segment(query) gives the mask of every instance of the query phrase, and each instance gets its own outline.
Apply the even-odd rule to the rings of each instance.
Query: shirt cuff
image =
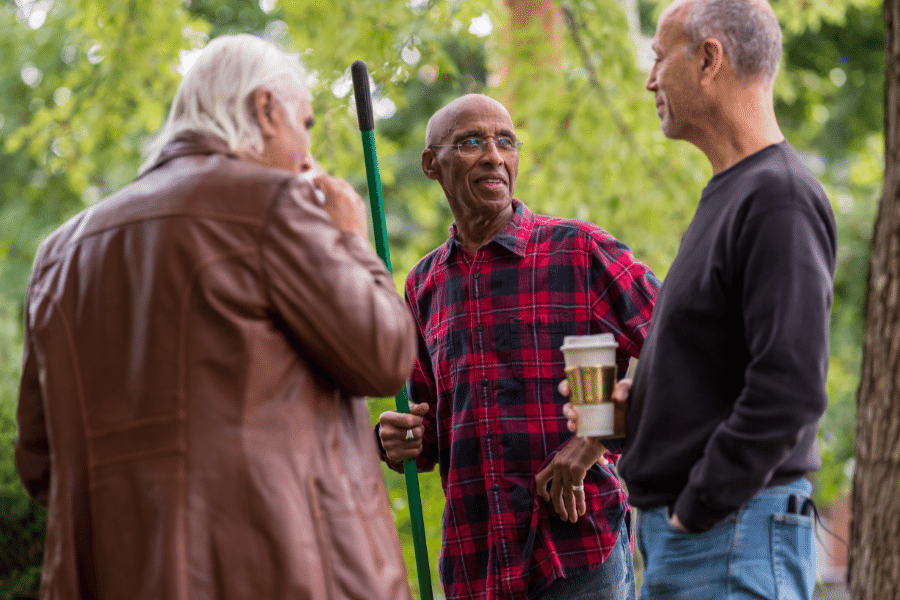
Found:
[[[700,494],[689,486],[684,489],[676,501],[673,510],[685,528],[690,532],[697,533],[708,531],[728,517],[734,510],[727,508],[716,508],[702,498]]]
[[[380,423],[376,423],[374,430],[374,435],[379,455],[382,461],[389,462],[386,453],[380,440],[380,433],[379,435],[380,427]]]
[[[620,454],[624,446],[625,438],[613,438],[611,439],[606,439],[602,440],[602,442],[608,451],[613,454]]]

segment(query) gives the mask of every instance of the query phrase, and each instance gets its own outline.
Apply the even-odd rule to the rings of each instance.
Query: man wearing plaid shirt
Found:
[[[536,215],[512,196],[518,169],[518,146],[510,116],[501,104],[483,95],[466,95],[441,108],[429,121],[422,161],[424,173],[441,184],[455,218],[448,241],[421,260],[406,279],[406,299],[419,327],[419,355],[408,387],[411,413],[383,412],[377,429],[385,460],[393,469],[402,470],[401,460],[414,458],[421,472],[439,465],[446,500],[439,568],[444,592],[449,600],[516,598],[551,600],[559,598],[631,599],[635,596],[627,500],[613,469],[618,456],[597,439],[572,436],[560,409],[566,401],[556,389],[565,372],[560,348],[564,336],[610,332],[617,339],[619,372],[624,374],[630,356],[639,356],[660,282],[626,247],[597,226],[582,222]]]

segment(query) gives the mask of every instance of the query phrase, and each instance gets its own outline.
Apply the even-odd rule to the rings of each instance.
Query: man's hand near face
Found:
[[[364,201],[348,182],[323,173],[313,178],[313,185],[323,192],[325,197],[324,207],[334,221],[337,228],[342,231],[356,234],[363,238],[368,239],[367,215]]]

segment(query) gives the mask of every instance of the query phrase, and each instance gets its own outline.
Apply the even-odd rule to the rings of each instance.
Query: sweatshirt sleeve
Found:
[[[715,428],[705,447],[702,457],[691,468],[688,484],[676,501],[674,510],[688,530],[703,531],[710,528],[769,484],[774,472],[799,448],[815,451],[815,444],[797,444],[802,436],[815,436],[816,425],[826,408],[827,394],[825,385],[829,353],[829,329],[836,241],[832,221],[806,203],[772,202],[770,207],[750,214],[733,243],[736,292],[732,297],[740,302],[744,340],[734,340],[745,345],[749,358],[743,375],[744,384],[729,416]]]

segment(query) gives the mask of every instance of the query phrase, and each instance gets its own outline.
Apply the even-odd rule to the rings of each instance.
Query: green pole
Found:
[[[372,109],[367,67],[364,61],[358,60],[352,64],[351,68],[358,118],[364,153],[371,210],[377,251],[389,271],[392,270],[390,259],[381,187],[374,136],[374,121]],[[417,470],[415,460],[405,460],[404,471],[411,517],[415,553],[421,600],[432,600],[433,596],[425,536],[423,515]],[[409,404],[405,387],[395,398],[398,412],[409,413]]]

